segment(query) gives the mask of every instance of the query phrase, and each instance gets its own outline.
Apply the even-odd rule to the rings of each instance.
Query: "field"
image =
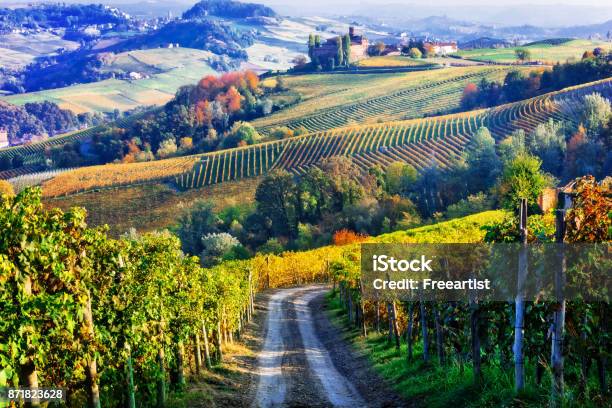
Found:
[[[513,63],[518,61],[515,54],[515,49],[525,49],[531,51],[531,59],[534,61],[541,61],[547,63],[565,62],[567,60],[580,59],[585,51],[592,50],[597,47],[601,47],[609,50],[612,46],[609,42],[582,40],[572,40],[556,45],[544,42],[540,42],[521,47],[479,49],[460,51],[458,53],[461,57],[483,61],[490,61],[500,63]]]
[[[450,68],[406,73],[385,74],[333,75],[325,74],[284,77],[286,84],[292,91],[301,95],[302,101],[295,105],[263,118],[251,122],[261,133],[266,134],[275,127],[286,126],[293,129],[302,126],[311,131],[321,131],[344,126],[410,119],[431,115],[438,115],[451,112],[459,108],[460,99],[465,85],[470,82],[477,82],[484,77],[493,80],[502,80],[510,68],[504,67],[477,67]],[[264,85],[271,86],[275,85],[275,78],[265,80]]]
[[[171,171],[177,186],[184,190],[261,176],[274,169],[283,169],[299,175],[309,167],[317,165],[322,159],[334,156],[349,156],[359,166],[366,169],[378,164],[384,167],[395,161],[407,162],[420,171],[434,163],[444,169],[466,149],[473,134],[482,126],[486,126],[498,141],[518,129],[529,131],[551,118],[562,120],[574,120],[572,108],[581,96],[595,91],[609,96],[612,92],[612,79],[598,82],[540,96],[532,99],[488,109],[422,119],[340,128],[282,140],[177,159],[162,160],[157,162],[117,165],[97,166],[64,173],[44,183],[44,193],[48,197],[70,194],[94,189],[135,184],[168,179]],[[181,174],[180,169],[188,167],[188,163],[196,163]]]
[[[361,67],[396,67],[419,66],[424,65],[429,63],[429,60],[419,59],[415,59],[407,57],[401,56],[377,56],[364,59],[359,61],[355,63],[356,66]]]
[[[133,81],[113,79],[87,84],[81,84],[62,88],[9,96],[2,99],[8,102],[20,105],[29,102],[48,100],[56,103],[62,108],[69,109],[76,113],[91,112],[111,112],[117,109],[124,111],[144,105],[160,105],[172,99],[177,89],[181,86],[195,83],[204,76],[215,72],[206,61],[211,56],[210,52],[184,48],[158,49],[125,52],[117,55],[111,63],[101,70],[118,74],[136,72],[148,75],[148,78]]]
[[[25,36],[21,34],[13,34],[0,35],[0,63],[0,67],[15,69],[26,65],[32,62],[37,57],[56,54],[57,48],[63,48],[67,50],[73,50],[78,48],[79,44],[75,42],[63,40],[60,36],[45,32]]]

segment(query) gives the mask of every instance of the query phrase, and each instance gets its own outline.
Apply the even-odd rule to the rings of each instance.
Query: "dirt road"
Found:
[[[257,358],[256,385],[252,401],[254,408],[283,407],[402,407],[407,406],[370,368],[364,356],[356,355],[342,338],[341,334],[329,321],[324,311],[324,295],[330,289],[320,286],[303,287],[279,290],[269,296],[264,331],[265,337]]]

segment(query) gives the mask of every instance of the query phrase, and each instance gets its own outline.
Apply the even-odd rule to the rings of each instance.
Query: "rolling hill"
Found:
[[[148,183],[169,182],[184,190],[257,177],[275,169],[282,169],[297,174],[303,173],[308,167],[317,165],[322,159],[334,156],[348,156],[361,167],[365,169],[377,164],[384,167],[395,161],[406,162],[421,170],[433,164],[445,168],[466,149],[473,134],[482,126],[486,126],[498,141],[518,129],[529,131],[549,119],[576,121],[572,107],[586,94],[598,92],[609,97],[612,93],[612,78],[600,81],[547,94],[534,98],[493,108],[429,118],[340,128],[312,133],[298,137],[199,155],[148,163],[125,164],[90,167],[63,173],[43,183],[44,194],[48,197],[67,195],[97,189]]]

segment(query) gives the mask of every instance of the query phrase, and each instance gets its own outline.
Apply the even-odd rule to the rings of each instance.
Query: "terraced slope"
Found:
[[[190,157],[194,164],[189,170],[179,173],[172,160],[125,165],[110,176],[111,166],[79,169],[80,174],[87,175],[87,180],[95,180],[86,184],[70,179],[72,172],[64,173],[44,184],[45,195],[50,196],[68,194],[89,189],[173,179],[178,187],[184,189],[198,188],[241,179],[256,177],[275,169],[282,169],[298,174],[332,156],[349,156],[364,170],[376,164],[385,166],[395,161],[407,162],[420,171],[434,163],[443,168],[448,166],[466,149],[471,138],[480,127],[486,126],[498,141],[518,129],[529,131],[551,118],[559,120],[575,120],[575,108],[585,94],[597,92],[612,98],[612,78],[544,95],[524,101],[494,108],[429,118],[341,128],[308,134],[303,136]],[[148,166],[155,166],[154,177],[146,177]],[[174,170],[164,175],[157,170],[165,166]]]
[[[267,134],[275,127],[284,126],[294,129],[302,126],[312,132],[321,131],[349,125],[405,120],[431,115],[448,113],[458,108],[465,85],[471,82],[478,82],[482,78],[502,80],[510,68],[499,67],[473,67],[440,69],[433,71],[400,75],[378,80],[374,79],[361,85],[356,89],[347,84],[346,89],[342,89],[334,94],[315,94],[309,99],[295,106],[252,122],[261,134]]]
[[[85,141],[91,138],[93,134],[100,130],[101,126],[96,126],[87,129],[73,132],[63,135],[53,137],[43,141],[25,145],[10,147],[11,148],[0,149],[0,158],[7,156],[12,159],[17,154],[21,155],[24,159],[24,167],[12,170],[5,175],[4,172],[0,172],[0,179],[8,178],[31,173],[44,164],[45,160],[45,151],[50,148],[75,141]],[[145,115],[145,113],[139,113],[122,118],[111,124],[113,126],[123,128],[127,127],[134,121]]]

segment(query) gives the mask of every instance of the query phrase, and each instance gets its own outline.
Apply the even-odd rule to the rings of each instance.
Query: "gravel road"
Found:
[[[330,323],[324,311],[324,295],[329,291],[327,287],[314,285],[303,287],[279,290],[269,295],[263,332],[265,336],[258,354],[252,408],[289,407],[406,407],[411,405],[400,399],[380,377],[372,371],[365,357],[356,354],[342,337],[342,333]]]

